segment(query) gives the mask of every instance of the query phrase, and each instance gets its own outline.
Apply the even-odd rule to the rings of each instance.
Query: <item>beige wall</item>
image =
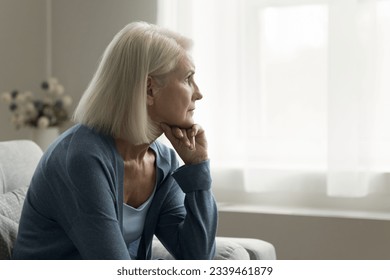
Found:
[[[278,259],[296,260],[335,260],[343,259],[352,260],[356,259],[371,260],[383,259],[390,260],[390,221],[363,219],[320,217],[297,215],[263,214],[259,213],[248,213],[220,212],[219,221],[218,236],[236,236],[262,239],[272,243],[275,246]]]
[[[29,89],[34,91],[38,90],[43,77],[45,77],[46,55],[46,29],[45,0],[0,0],[0,92],[13,90],[14,89],[25,90]],[[25,130],[16,131],[10,123],[11,114],[5,104],[0,103],[0,141],[5,140],[28,137],[28,132]]]
[[[141,20],[156,23],[157,5],[157,0],[52,0],[51,9],[52,22],[51,26],[52,62],[52,75],[60,79],[66,90],[75,100],[73,109],[93,75],[100,57],[105,48],[116,32],[129,22]],[[0,0],[0,92],[14,89],[39,91],[40,84],[46,77],[46,0]],[[6,105],[0,103],[0,141],[13,139],[30,138],[30,132],[26,129],[16,131],[10,123],[9,119],[11,115]]]
[[[157,0],[117,0],[113,1],[101,0],[53,0],[53,11],[52,15],[53,19],[53,73],[60,78],[68,92],[78,101],[93,75],[95,71],[101,56],[105,48],[117,32],[127,24],[133,21],[144,21],[155,23],[157,14]]]

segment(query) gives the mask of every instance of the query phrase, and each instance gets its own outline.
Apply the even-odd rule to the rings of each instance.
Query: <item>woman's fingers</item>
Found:
[[[208,159],[207,144],[206,136],[202,127],[198,125],[194,125],[188,129],[183,129],[176,127],[172,127],[162,122],[161,127],[166,136],[173,146],[176,151],[185,163],[186,164],[195,164]]]
[[[181,139],[184,137],[184,133],[183,132],[180,128],[176,127],[172,128],[173,133],[176,138]]]
[[[191,142],[187,134],[187,130],[178,128],[179,127],[171,127],[167,125],[164,123],[162,123],[161,126],[168,139],[172,142],[173,141],[177,141],[175,142],[181,143],[189,148],[191,148]]]
[[[191,143],[187,134],[187,131],[185,129],[181,129],[181,134],[182,136],[180,140],[181,140],[183,144],[189,148],[191,147]]]
[[[196,125],[193,125],[191,129],[187,129],[187,133],[190,143],[190,149],[195,149],[196,139],[196,137],[198,133],[201,128],[199,125],[195,124]]]

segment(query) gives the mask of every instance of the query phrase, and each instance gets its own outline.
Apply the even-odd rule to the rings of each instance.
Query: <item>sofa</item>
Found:
[[[31,179],[35,169],[43,153],[40,147],[30,140],[14,140],[0,142],[0,259],[10,259],[12,252],[13,244],[17,235],[18,225],[25,196]],[[276,254],[274,246],[268,242],[262,240],[249,238],[216,237],[216,260],[243,260],[276,259]],[[159,241],[155,238],[152,249],[152,255],[153,259],[173,259],[172,257]]]

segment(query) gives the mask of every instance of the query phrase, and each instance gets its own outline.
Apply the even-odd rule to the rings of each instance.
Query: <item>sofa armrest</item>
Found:
[[[228,241],[233,242],[243,247],[248,253],[251,260],[276,260],[276,251],[274,246],[270,243],[259,239],[249,238],[244,238],[224,237],[218,237],[220,243],[224,240]]]
[[[215,260],[254,260],[265,259],[271,260],[276,259],[276,254],[275,249],[273,245],[265,241],[257,239],[245,238],[217,237],[216,240],[216,251]],[[170,254],[164,247],[157,238],[154,238],[152,252],[153,252],[152,259],[161,259],[172,260],[173,258]]]

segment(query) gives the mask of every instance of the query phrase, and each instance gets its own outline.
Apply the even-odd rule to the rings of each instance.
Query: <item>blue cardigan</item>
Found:
[[[123,183],[124,167],[123,160],[117,151],[112,137],[98,133],[82,125],[76,125],[60,136],[49,148],[42,158],[32,179],[23,207],[18,233],[13,252],[13,259],[131,259],[123,237]],[[217,211],[215,201],[210,189],[211,185],[209,162],[205,161],[200,164],[180,167],[174,151],[155,141],[150,147],[156,152],[157,184],[155,195],[147,215],[145,226],[140,241],[138,251],[138,259],[151,259],[152,240],[155,235],[176,259],[213,259],[215,252],[215,238],[217,222]]]

